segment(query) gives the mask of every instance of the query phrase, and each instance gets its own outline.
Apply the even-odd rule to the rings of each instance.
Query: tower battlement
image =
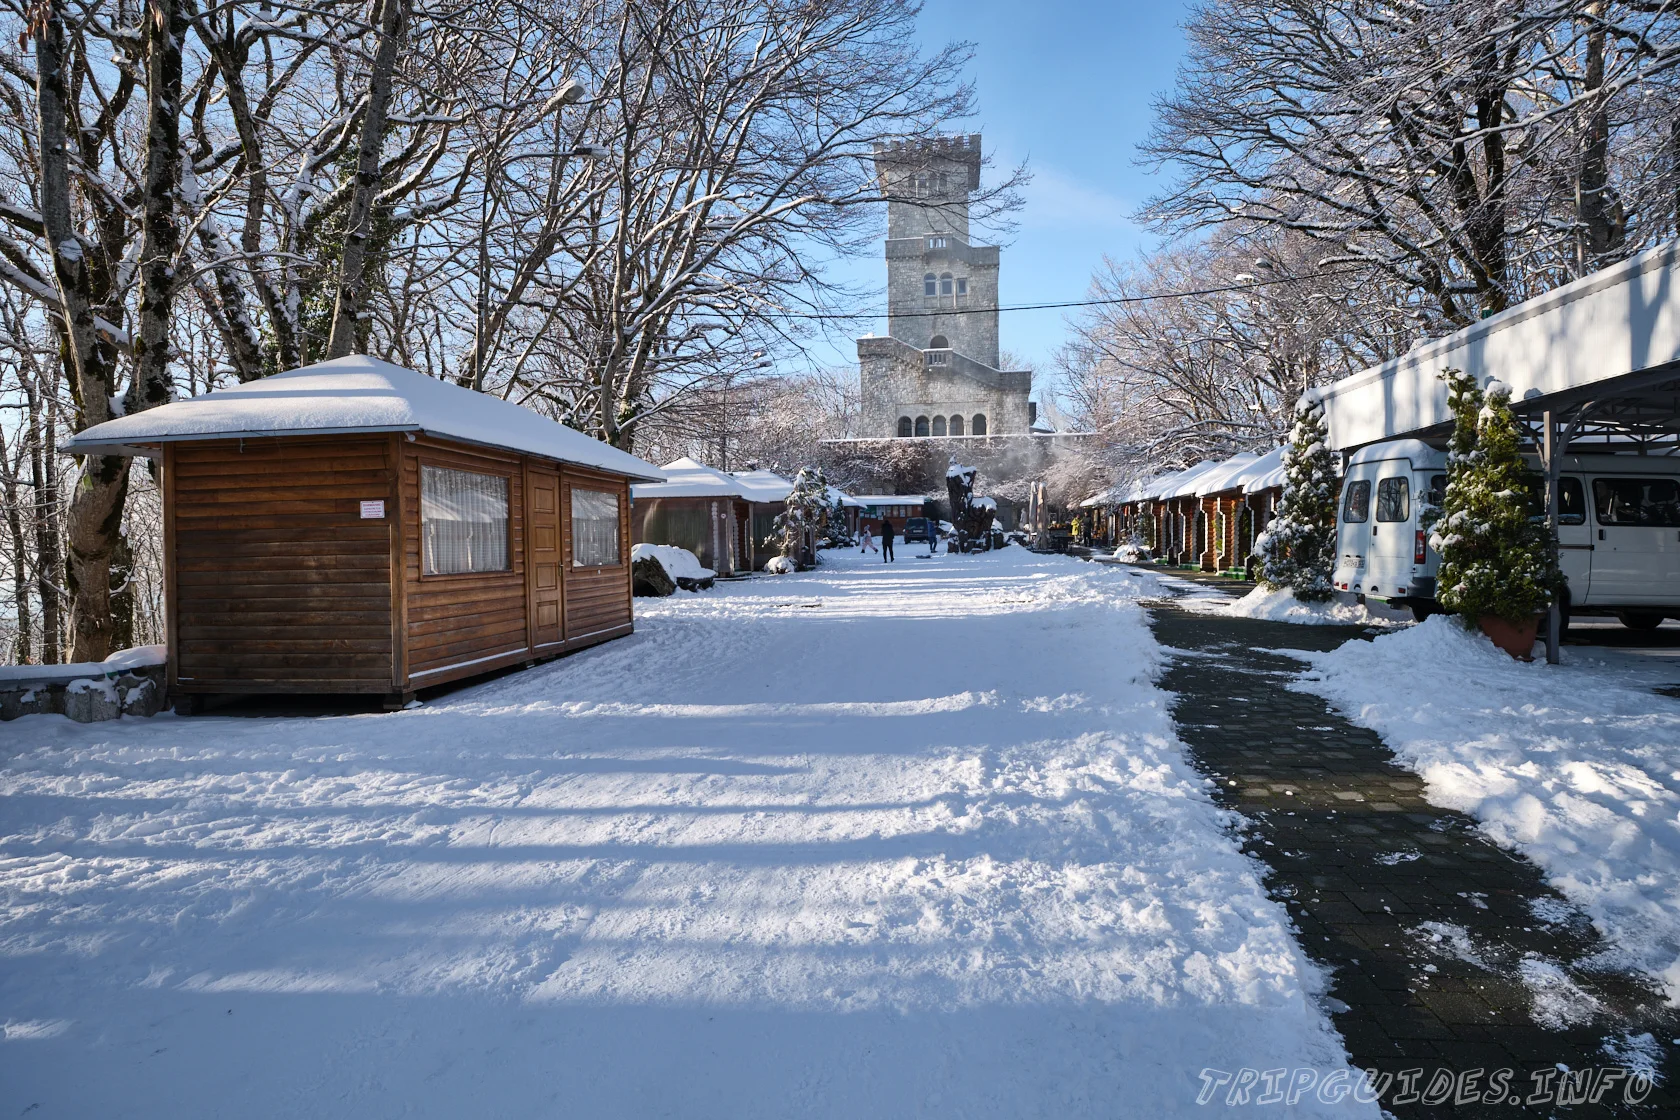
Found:
[[[971,193],[979,189],[983,150],[977,134],[896,139],[875,143],[873,155],[887,205],[888,337],[858,341],[865,429],[874,437],[1026,434],[1030,425],[1030,374],[999,369],[998,308],[999,250],[969,243]]]
[[[920,171],[959,171],[967,174],[949,180],[948,192],[953,194],[960,190],[965,194],[979,189],[982,158],[981,135],[936,136],[878,141],[873,146],[875,164],[882,186],[891,198],[899,193],[897,189]]]

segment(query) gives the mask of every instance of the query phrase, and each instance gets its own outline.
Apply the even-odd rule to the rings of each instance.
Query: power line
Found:
[[[1287,276],[1232,285],[1154,293],[1133,296],[1013,305],[987,308],[945,308],[931,311],[885,312],[889,317],[899,319],[948,316],[962,314],[978,314],[1123,305],[1170,299],[1192,298],[1209,295],[1248,291],[1284,283],[1296,282],[1304,279],[1362,274],[1364,269],[1343,270],[1312,273],[1310,277]],[[783,318],[813,320],[846,320],[879,317],[884,313],[878,310],[850,312],[783,312]]]

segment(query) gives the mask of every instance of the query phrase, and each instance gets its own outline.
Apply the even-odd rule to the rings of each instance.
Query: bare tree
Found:
[[[1324,265],[1361,264],[1423,295],[1432,330],[1452,329],[1651,243],[1670,229],[1674,178],[1652,148],[1662,146],[1648,117],[1657,105],[1670,104],[1674,67],[1680,60],[1680,12],[1671,0],[1475,0],[1449,4],[1367,3],[1362,0],[1206,0],[1188,22],[1192,50],[1175,91],[1160,104],[1157,130],[1144,151],[1181,172],[1176,185],[1149,208],[1159,220],[1180,229],[1235,223],[1297,233],[1317,241]]]

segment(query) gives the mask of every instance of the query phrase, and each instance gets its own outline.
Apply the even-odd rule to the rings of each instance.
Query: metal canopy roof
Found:
[[[1512,387],[1514,408],[1537,434],[1543,413],[1549,410],[1560,425],[1576,424],[1574,443],[1610,449],[1680,450],[1680,241],[1646,252],[1533,299],[1448,336],[1423,344],[1404,356],[1336,383],[1323,392],[1331,448],[1344,451],[1403,437],[1442,440],[1451,432],[1446,389],[1438,374],[1451,367],[1472,374],[1481,385],[1496,379]]]

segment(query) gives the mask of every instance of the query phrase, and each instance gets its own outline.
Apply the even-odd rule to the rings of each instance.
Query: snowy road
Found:
[[[157,718],[86,727],[34,716],[0,728],[0,1074],[5,1104],[32,1116],[1091,1116],[1196,1114],[1202,1068],[1339,1067],[1343,1050],[1309,993],[1318,984],[1180,752],[1151,676],[1158,653],[1136,603],[1147,576],[1021,552],[916,561],[908,547],[893,567],[845,556],[818,572],[639,604],[635,637],[398,714],[318,719]],[[1317,1104],[1310,1093],[1291,1114],[1374,1115],[1369,1106]]]

